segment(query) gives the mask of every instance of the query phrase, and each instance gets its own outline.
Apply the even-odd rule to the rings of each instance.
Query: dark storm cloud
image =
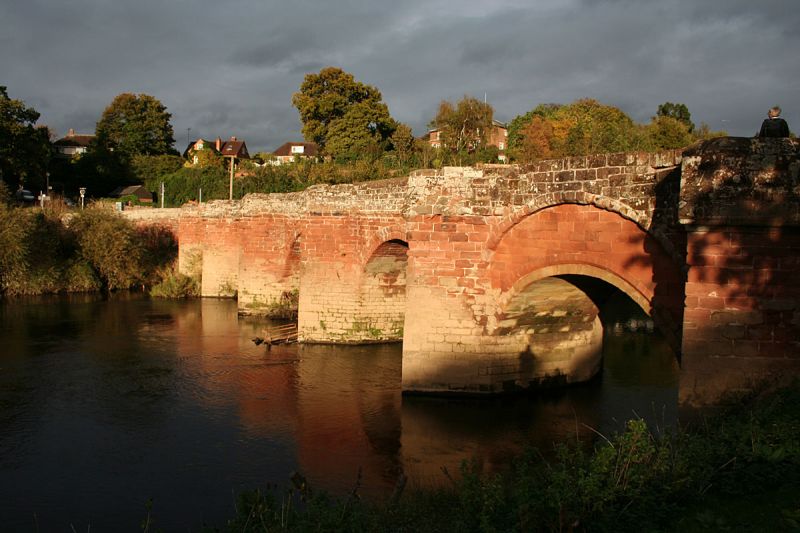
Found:
[[[113,2],[98,0],[0,0],[0,72],[10,93],[40,111],[44,122],[61,135],[69,128],[91,132],[104,107],[120,92],[148,93],[161,100],[172,114],[177,146],[184,147],[187,135],[210,137],[235,135],[246,139],[251,151],[273,149],[286,140],[301,139],[299,118],[290,101],[305,75],[331,64],[380,89],[394,117],[422,133],[441,99],[455,100],[466,94],[490,100],[501,120],[509,120],[543,102],[569,102],[586,96],[620,107],[638,121],[647,121],[663,101],[686,102],[696,121],[740,135],[752,135],[769,106],[780,103],[791,126],[800,129],[797,47],[800,16],[790,0],[699,2],[692,0],[575,0],[478,2],[349,0],[333,2],[224,1],[192,0]]]

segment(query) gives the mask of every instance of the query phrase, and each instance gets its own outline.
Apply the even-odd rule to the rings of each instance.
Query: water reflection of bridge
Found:
[[[502,468],[528,444],[551,450],[553,442],[594,436],[590,427],[604,431],[603,416],[633,417],[632,403],[614,413],[603,405],[596,386],[571,391],[570,395],[554,395],[541,398],[481,399],[401,398],[401,347],[398,343],[357,346],[314,345],[277,346],[268,351],[251,343],[249,338],[264,325],[258,319],[237,317],[236,307],[231,302],[209,299],[171,313],[176,353],[195,390],[189,391],[199,411],[235,412],[233,423],[241,433],[237,440],[283,441],[295,456],[296,464],[283,467],[286,477],[295,466],[316,487],[343,493],[355,485],[358,470],[362,471],[364,487],[389,493],[401,472],[409,476],[413,484],[446,484],[442,466],[456,476],[461,461],[475,459],[486,472]],[[623,387],[631,390],[643,385],[666,392],[664,399],[673,415],[676,402],[675,369],[657,369],[671,359],[663,353],[653,354],[658,364],[647,363],[648,373],[630,376]],[[630,360],[622,366],[628,370],[640,367]],[[264,457],[265,464],[276,459]],[[638,357],[627,347],[630,357]],[[665,406],[657,401],[659,412]],[[269,479],[278,484],[286,480]]]

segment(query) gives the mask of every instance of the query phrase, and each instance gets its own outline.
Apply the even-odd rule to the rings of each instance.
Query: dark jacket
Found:
[[[779,117],[774,118],[768,118],[763,121],[758,137],[768,137],[772,138],[789,137],[789,128],[787,122],[783,119]]]

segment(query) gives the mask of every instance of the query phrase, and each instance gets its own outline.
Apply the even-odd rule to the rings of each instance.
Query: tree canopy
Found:
[[[547,104],[540,105],[524,115],[516,117],[511,123],[509,129],[509,144],[513,155],[517,160],[525,162],[546,158],[554,158],[595,153],[624,151],[636,147],[636,125],[626,114],[616,107],[605,105],[593,99],[581,99],[567,105]]]
[[[122,93],[118,95],[104,111],[96,127],[96,142],[99,148],[114,152],[120,157],[129,159],[136,155],[158,155],[175,153],[173,146],[175,142],[173,129],[170,122],[171,116],[161,102],[152,96],[145,94]]]
[[[317,74],[306,75],[299,91],[292,96],[292,103],[298,110],[303,125],[302,130],[305,140],[318,144],[322,152],[335,158],[355,158],[374,147],[385,148],[386,142],[395,129],[395,124],[378,88],[356,81],[353,75],[335,67],[325,67]]]
[[[658,106],[657,113],[657,117],[668,117],[679,121],[686,125],[689,133],[692,133],[694,129],[694,124],[691,120],[691,114],[685,104],[679,103],[666,102]]]
[[[35,126],[40,115],[35,109],[26,106],[24,102],[9,97],[6,86],[0,86],[0,177],[13,189],[19,185],[34,182],[43,186],[52,149],[50,143],[49,132],[45,126]]]
[[[466,95],[454,105],[448,101],[444,100],[440,103],[438,111],[434,119],[430,122],[429,127],[439,130],[443,146],[452,151],[457,152],[474,150],[481,146],[486,144],[487,136],[491,130],[493,118],[493,110],[492,106],[473,97]]]

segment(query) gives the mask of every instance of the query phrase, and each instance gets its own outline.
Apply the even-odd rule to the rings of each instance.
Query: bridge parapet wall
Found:
[[[682,402],[702,403],[726,390],[748,387],[766,376],[791,375],[800,370],[800,201],[800,141],[789,139],[722,138],[691,147],[684,153],[679,221],[686,226],[688,275],[686,292],[681,389]]]

